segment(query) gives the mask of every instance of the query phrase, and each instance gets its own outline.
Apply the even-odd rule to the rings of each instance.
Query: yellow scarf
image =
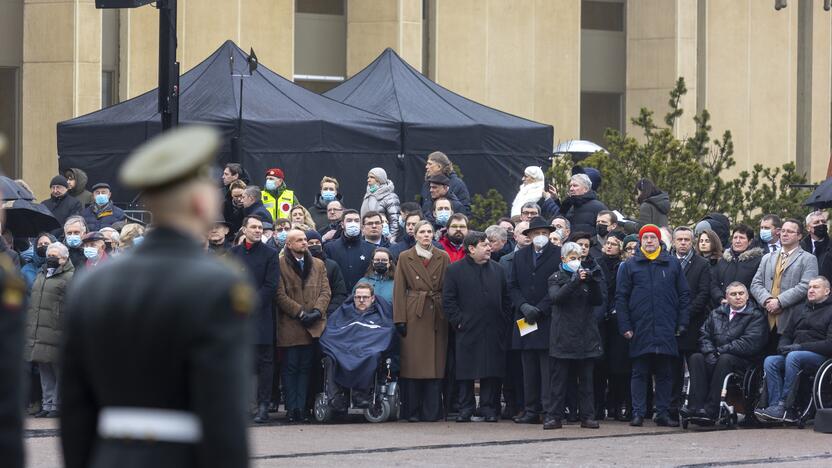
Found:
[[[642,253],[648,260],[652,261],[656,259],[660,254],[661,252],[661,248],[656,249],[653,253],[649,253],[642,248],[644,247],[640,247],[640,249]]]

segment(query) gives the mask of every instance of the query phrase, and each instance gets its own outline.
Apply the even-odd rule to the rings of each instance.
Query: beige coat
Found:
[[[393,305],[395,323],[407,323],[407,336],[401,339],[401,377],[415,379],[440,379],[444,377],[448,336],[448,322],[442,311],[442,293],[445,273],[450,261],[448,256],[444,251],[432,246],[433,255],[426,268],[423,263],[423,259],[416,254],[415,247],[401,253],[395,271]]]
[[[313,344],[313,338],[319,338],[326,326],[326,311],[330,301],[331,293],[328,281],[324,262],[307,254],[305,259],[306,269],[305,281],[299,274],[296,261],[288,255],[282,256],[279,261],[280,269],[280,278],[276,295],[278,309],[277,346],[286,347]],[[301,311],[310,312],[314,309],[319,309],[323,318],[307,329],[302,325],[298,317]]]

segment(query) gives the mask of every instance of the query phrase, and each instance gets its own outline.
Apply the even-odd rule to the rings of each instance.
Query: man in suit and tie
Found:
[[[759,235],[760,239],[760,246],[763,250],[763,254],[776,252],[780,250],[781,246],[780,239],[780,232],[782,225],[782,221],[780,217],[774,214],[767,214],[761,219]]]
[[[779,334],[786,328],[793,314],[805,302],[809,280],[818,275],[818,262],[816,257],[802,249],[799,244],[803,233],[801,221],[789,218],[783,222],[780,235],[781,248],[775,253],[765,254],[751,284],[751,292],[758,303],[766,311],[770,330],[769,347],[776,346],[779,340]],[[768,349],[770,355],[777,349]]]

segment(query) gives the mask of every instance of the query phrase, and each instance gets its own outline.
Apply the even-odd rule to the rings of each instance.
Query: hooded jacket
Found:
[[[64,173],[67,174],[71,174],[73,179],[75,180],[75,187],[67,192],[80,202],[84,208],[93,203],[93,198],[92,193],[85,188],[88,182],[88,176],[83,170],[76,168],[71,168]]]
[[[659,192],[647,198],[647,199],[639,205],[639,211],[638,226],[640,228],[647,224],[653,224],[661,227],[668,225],[668,215],[670,208],[670,201],[667,192]]]

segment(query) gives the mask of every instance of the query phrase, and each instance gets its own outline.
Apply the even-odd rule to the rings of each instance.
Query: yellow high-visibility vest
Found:
[[[265,207],[269,212],[274,220],[281,218],[289,218],[290,211],[293,205],[294,199],[294,192],[286,188],[276,200],[268,191],[261,191],[262,201]]]

